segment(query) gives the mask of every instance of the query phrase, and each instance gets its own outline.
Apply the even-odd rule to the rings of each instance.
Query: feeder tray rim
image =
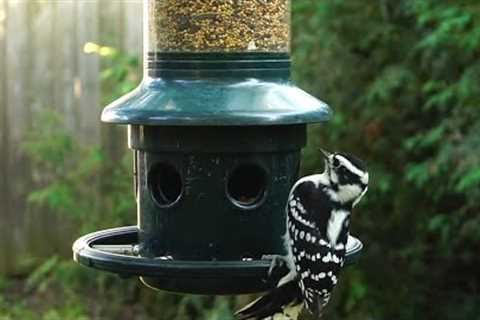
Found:
[[[197,277],[212,277],[213,274],[217,277],[248,277],[254,275],[265,276],[270,266],[271,260],[267,259],[260,260],[224,261],[202,261],[180,260],[165,260],[158,258],[151,258],[122,254],[100,250],[94,247],[95,243],[104,242],[118,242],[119,240],[128,240],[132,241],[127,245],[135,245],[138,235],[139,230],[137,226],[128,226],[98,231],[88,234],[76,240],[72,248],[75,261],[88,267],[125,275],[154,277],[159,278],[166,277],[170,277],[174,274],[180,275],[188,273],[188,278]],[[358,258],[363,246],[360,240],[350,235],[347,247],[346,264],[353,264]]]

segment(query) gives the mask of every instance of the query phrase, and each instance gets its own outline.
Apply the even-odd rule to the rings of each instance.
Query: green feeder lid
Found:
[[[331,113],[330,108],[323,102],[295,86],[288,80],[233,79],[192,79],[186,80],[155,78],[146,78],[138,88],[107,106],[102,113],[102,121],[109,123],[125,124],[174,126],[231,126],[286,125],[321,122],[329,120]]]

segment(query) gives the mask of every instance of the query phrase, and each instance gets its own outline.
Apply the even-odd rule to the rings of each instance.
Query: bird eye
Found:
[[[338,168],[340,166],[340,162],[336,157],[333,159],[333,163],[332,163],[334,168]]]

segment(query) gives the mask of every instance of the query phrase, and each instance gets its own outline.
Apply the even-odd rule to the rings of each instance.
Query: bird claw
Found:
[[[284,257],[280,255],[264,255],[263,254],[262,259],[266,259],[271,260],[271,263],[268,272],[268,277],[271,277],[274,269],[282,267],[287,264],[286,263],[285,257]]]

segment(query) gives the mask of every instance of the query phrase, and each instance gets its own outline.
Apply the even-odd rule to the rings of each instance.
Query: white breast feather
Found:
[[[338,238],[344,222],[347,217],[348,217],[349,213],[348,211],[342,210],[334,210],[328,222],[327,229],[327,236],[329,240],[332,247],[336,245]]]

